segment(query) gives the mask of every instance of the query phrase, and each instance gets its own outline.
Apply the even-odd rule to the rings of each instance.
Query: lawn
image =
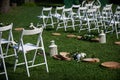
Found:
[[[46,52],[49,69],[49,73],[46,72],[45,67],[46,66],[41,66],[30,69],[31,77],[28,78],[27,75],[25,68],[25,66],[19,66],[15,72],[13,71],[14,63],[14,57],[9,58],[5,59],[7,67],[8,74],[9,80],[120,80],[120,69],[110,69],[100,66],[101,63],[107,61],[113,61],[120,62],[120,46],[113,43],[116,41],[120,41],[120,39],[116,39],[116,37],[115,33],[110,33],[106,35],[107,37],[107,43],[105,44],[101,44],[97,42],[92,42],[83,40],[79,40],[75,38],[67,38],[66,35],[71,34],[79,35],[83,35],[87,32],[85,31],[81,31],[83,32],[79,33],[79,28],[76,28],[76,31],[71,30],[73,29],[68,29],[68,31],[66,32],[62,29],[58,29],[60,30],[56,31],[56,24],[54,29],[52,29],[49,25],[46,30],[45,28],[43,34],[44,44]],[[21,7],[11,8],[11,10],[6,14],[0,14],[0,22],[2,22],[6,24],[9,23],[13,22],[14,24],[13,29],[14,40],[17,41],[19,40],[19,36],[20,32],[19,31],[15,31],[14,29],[18,27],[22,27],[26,29],[29,29],[29,25],[32,21],[35,25],[39,22],[42,22],[36,17],[41,14],[42,7],[33,7],[19,6]],[[68,52],[72,55],[77,51],[86,53],[88,55],[85,57],[96,57],[100,59],[100,62],[96,63],[94,63],[78,62],[74,60],[68,61],[64,61],[56,60],[50,57],[49,54],[49,49],[50,41],[53,40],[54,40],[58,47],[58,51],[61,52]],[[53,36],[52,33],[55,32],[61,33],[61,35],[59,36]],[[0,80],[5,80],[5,79],[4,75],[0,75]],[[95,32],[93,32],[97,37],[98,35],[95,30]],[[12,53],[12,48],[10,48],[10,52]],[[28,39],[32,40],[32,37]]]

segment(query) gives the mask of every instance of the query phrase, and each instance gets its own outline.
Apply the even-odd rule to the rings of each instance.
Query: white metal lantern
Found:
[[[49,45],[50,51],[50,55],[51,57],[55,55],[58,55],[57,45],[55,45],[55,41],[54,40],[50,41],[51,43],[50,47]]]

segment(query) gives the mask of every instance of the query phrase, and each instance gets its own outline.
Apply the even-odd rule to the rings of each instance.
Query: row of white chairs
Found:
[[[58,24],[56,31],[57,30],[60,28],[64,28],[66,32],[66,28],[71,27],[72,27],[74,31],[75,29],[74,25],[75,27],[75,18],[74,20],[76,14],[76,17],[79,17],[79,19],[81,14],[77,15],[79,14],[72,11],[74,10],[71,8],[65,8],[65,6],[61,6],[63,7],[56,7],[55,13],[54,14],[50,13],[52,12],[51,9],[52,11],[52,7],[49,8],[43,7],[42,14],[39,16],[37,16],[43,20],[43,25],[45,29],[46,27],[47,26],[52,25],[53,29],[54,27],[54,23],[56,22],[54,22],[52,17],[58,18],[57,19],[57,21],[56,21]],[[88,13],[94,13],[90,11],[93,11],[91,10],[87,11],[87,8],[84,8],[84,11],[83,8],[79,7],[79,9],[81,9],[85,14],[86,10]],[[49,24],[46,23],[49,21],[48,19],[52,20],[51,21],[51,23]],[[81,23],[81,20],[77,20],[79,21],[79,27]],[[77,5],[72,6],[75,7],[79,5]],[[84,19],[86,16],[87,15],[84,15]],[[72,23],[71,24],[71,25],[68,24]],[[83,17],[83,12],[82,15]],[[88,15],[87,18],[89,17]],[[46,14],[47,12],[47,16]],[[95,12],[95,9],[94,10]]]
[[[17,66],[24,65],[25,65],[28,77],[30,77],[30,73],[29,69],[33,67],[36,67],[41,65],[45,65],[46,67],[46,71],[49,72],[48,67],[46,56],[45,52],[44,45],[42,37],[43,28],[38,28],[31,30],[27,30],[23,29],[21,32],[21,35],[19,40],[18,43],[15,42],[13,38],[12,27],[13,29],[13,23],[10,24],[5,26],[1,26],[0,29],[0,58],[2,62],[1,62],[3,65],[3,70],[4,68],[3,72],[0,72],[0,74],[5,74],[6,78],[6,80],[8,80],[8,76],[6,67],[5,62],[5,58],[11,57],[13,56],[15,57],[15,61],[14,70],[15,71]],[[38,51],[41,51],[41,55],[42,53],[43,55],[44,62],[42,64],[40,60],[38,61],[40,62],[36,61],[36,57],[38,56]],[[33,51],[35,51],[33,57],[31,61],[29,61],[27,53],[32,53],[31,51],[35,50]],[[29,40],[29,39],[27,41],[25,37],[29,38],[27,36],[32,37],[32,36],[34,37],[34,41]],[[19,56],[20,54],[18,53],[22,53],[23,54],[23,58],[21,60]],[[12,47],[13,48],[13,52],[11,54],[9,50],[10,49],[12,49],[9,47]],[[6,43],[7,47],[2,45],[5,45]],[[39,56],[38,58],[40,59]],[[22,60],[23,62],[20,61]],[[15,54],[12,54],[13,53]]]
[[[112,23],[114,22],[115,23],[116,21],[117,20],[115,19],[113,20],[113,16],[114,18],[120,18],[115,16],[114,15],[118,15],[118,17],[120,13],[118,12],[119,8],[119,5],[116,9],[116,12],[113,14],[112,8],[112,4],[105,4],[107,5],[103,7],[102,12],[101,10],[101,6],[95,6],[91,4],[86,4],[86,5],[82,7],[79,5],[74,5],[70,8],[65,8],[65,6],[56,7],[55,11],[56,12],[52,13],[52,7],[48,8],[50,7],[43,7],[42,14],[39,16],[37,16],[41,19],[43,19],[43,25],[45,29],[46,27],[46,26],[52,25],[52,28],[54,28],[54,24],[57,23],[57,27],[56,30],[60,29],[58,28],[64,28],[66,32],[68,27],[72,27],[73,29],[74,30],[75,30],[75,26],[79,26],[80,28],[79,33],[82,30],[88,30],[88,32],[91,32],[91,30],[97,30],[99,34],[99,30],[100,28],[105,30],[105,34],[106,33],[112,32],[116,30],[114,26],[114,25],[116,26],[118,25]],[[53,17],[54,17],[58,20],[55,21]],[[49,17],[51,21],[51,23],[49,22]],[[119,22],[118,24],[119,24],[120,21],[118,21],[117,22]],[[49,25],[46,24],[49,23],[50,23]],[[94,28],[93,26],[94,23]],[[46,14],[47,12],[47,16]],[[117,14],[116,13],[117,11]],[[120,19],[117,19],[118,20]]]

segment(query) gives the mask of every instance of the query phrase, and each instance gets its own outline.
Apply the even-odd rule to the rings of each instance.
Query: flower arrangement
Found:
[[[96,37],[94,36],[96,35],[90,34],[86,34],[82,36],[82,39],[85,40],[90,40]]]

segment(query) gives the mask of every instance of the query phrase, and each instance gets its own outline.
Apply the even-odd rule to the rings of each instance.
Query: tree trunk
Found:
[[[0,0],[0,12],[3,13],[7,13],[8,12],[10,7],[9,2],[10,4],[10,0]]]
[[[32,2],[34,2],[34,0],[25,0],[25,3]]]

